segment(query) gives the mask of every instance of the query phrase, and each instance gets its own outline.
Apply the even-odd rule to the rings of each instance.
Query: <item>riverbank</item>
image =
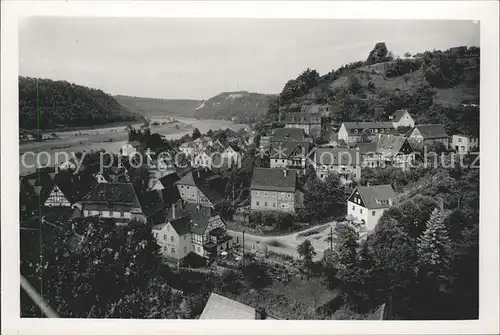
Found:
[[[101,129],[121,127],[134,126],[140,125],[142,121],[140,120],[133,120],[129,121],[120,121],[103,124],[98,125],[76,126],[68,126],[56,128],[42,129],[39,131],[43,134],[47,134],[65,132],[70,132],[82,130],[90,130]],[[37,129],[20,129],[20,132],[24,131],[29,133],[32,132],[37,131]]]
[[[128,140],[128,133],[125,126],[105,128],[90,130],[91,129],[77,131],[61,132],[55,133],[59,138],[38,142],[31,141],[19,144],[19,168],[20,174],[32,172],[38,167],[64,163],[57,160],[56,154],[60,154],[60,157],[64,157],[63,153],[67,153],[69,157],[78,152],[85,152],[95,150],[104,150],[111,153],[117,153],[121,146],[125,144]],[[201,120],[178,117],[176,122],[168,123],[171,118],[164,118],[165,124],[161,125],[163,119],[157,118],[152,118],[151,122],[158,121],[160,125],[151,127],[151,131],[164,136],[168,139],[177,139],[187,134],[191,134],[194,128],[198,128],[202,134],[211,130],[215,131],[219,129],[224,129],[228,128],[235,131],[249,126],[244,124],[236,124],[228,121],[214,120]],[[136,128],[141,125],[137,123]]]

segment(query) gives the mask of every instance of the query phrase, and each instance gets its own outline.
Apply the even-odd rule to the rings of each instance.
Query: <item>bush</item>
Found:
[[[416,60],[402,59],[398,59],[390,65],[386,72],[386,76],[389,78],[392,78],[404,75],[417,70],[421,67],[421,62]]]

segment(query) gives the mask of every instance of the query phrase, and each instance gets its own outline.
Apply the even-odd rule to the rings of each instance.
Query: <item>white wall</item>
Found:
[[[383,213],[386,209],[375,209],[370,210],[358,204],[348,201],[347,204],[347,214],[350,215],[359,220],[364,220],[366,229],[370,231],[374,230],[374,229]]]

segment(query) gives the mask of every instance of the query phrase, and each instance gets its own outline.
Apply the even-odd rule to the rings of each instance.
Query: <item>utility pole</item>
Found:
[[[330,250],[333,251],[333,227],[331,227],[330,232]]]
[[[245,240],[244,239],[245,235],[245,231],[243,228],[242,233],[242,260],[244,259],[245,251],[245,242],[244,244]]]

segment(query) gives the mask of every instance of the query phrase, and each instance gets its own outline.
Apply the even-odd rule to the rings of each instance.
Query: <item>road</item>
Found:
[[[306,230],[290,234],[275,236],[262,236],[245,233],[245,249],[256,250],[264,250],[266,247],[270,251],[291,256],[295,258],[299,258],[299,255],[297,251],[297,246],[301,244],[305,239],[309,239],[317,253],[314,260],[319,260],[323,257],[323,252],[330,247],[330,243],[326,240],[330,233],[330,229],[334,227],[335,222],[333,221],[319,226],[312,227]],[[228,230],[228,234],[233,237],[233,242],[241,244],[242,242],[242,232],[230,230]],[[300,236],[298,235],[312,230],[322,230],[322,231],[312,235],[307,236]]]

